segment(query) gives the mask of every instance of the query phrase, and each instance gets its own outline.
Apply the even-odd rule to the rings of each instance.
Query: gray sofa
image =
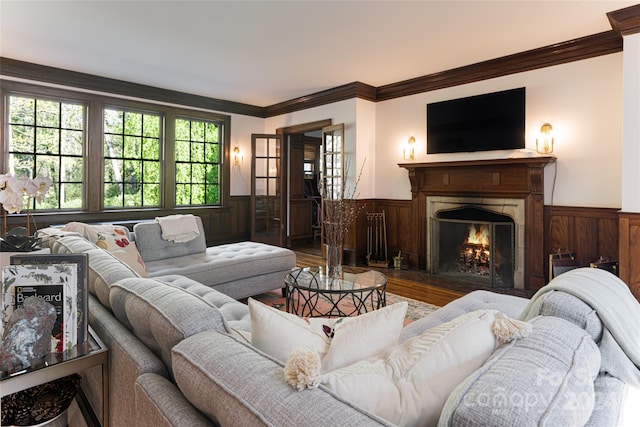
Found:
[[[171,275],[160,278],[141,278],[106,252],[81,238],[68,235],[51,246],[54,253],[85,252],[90,254],[90,325],[109,348],[110,371],[109,424],[115,426],[282,426],[391,425],[387,421],[350,403],[323,386],[298,392],[283,380],[283,364],[253,347],[240,337],[238,332],[250,332],[251,325],[247,306],[211,288],[180,275]],[[539,308],[541,316],[534,318],[529,336],[499,347],[483,365],[456,388],[447,401],[440,418],[440,426],[617,425],[621,423],[627,386],[624,382],[600,371],[600,354],[596,343],[603,328],[596,312],[576,297],[562,292],[551,292],[543,296]],[[530,301],[521,298],[482,291],[476,291],[405,327],[400,340],[405,340],[469,311],[486,308],[498,308],[508,316],[517,317]],[[101,414],[102,390],[97,372],[87,371],[82,385],[97,414]]]

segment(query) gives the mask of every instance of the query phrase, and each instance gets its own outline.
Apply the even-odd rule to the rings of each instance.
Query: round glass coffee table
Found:
[[[285,276],[286,310],[291,313],[306,317],[347,317],[365,313],[386,306],[386,276],[378,271],[367,271],[360,273],[351,273],[343,272],[341,279],[330,279],[322,273],[322,268],[313,270],[309,268],[296,268]]]

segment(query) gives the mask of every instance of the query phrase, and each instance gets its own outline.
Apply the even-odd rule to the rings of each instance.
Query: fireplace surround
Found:
[[[426,210],[427,270],[437,275],[468,282],[476,282],[484,287],[524,289],[524,278],[525,250],[524,241],[525,221],[524,200],[520,199],[482,198],[439,196],[429,196],[426,200]],[[490,262],[486,271],[476,273],[463,271],[462,265],[445,267],[448,259],[455,255],[452,251],[458,251],[464,236],[459,233],[469,233],[464,229],[475,228],[486,225],[487,239],[486,245]]]
[[[413,219],[417,227],[419,251],[418,256],[419,266],[432,273],[430,236],[433,232],[431,218],[439,211],[450,209],[464,205],[479,205],[486,209],[511,217],[516,225],[514,229],[515,238],[514,287],[531,290],[537,290],[545,284],[544,264],[546,259],[544,252],[544,169],[546,165],[556,161],[555,157],[546,155],[522,155],[508,158],[414,163],[404,163],[398,165],[408,170],[412,193]]]

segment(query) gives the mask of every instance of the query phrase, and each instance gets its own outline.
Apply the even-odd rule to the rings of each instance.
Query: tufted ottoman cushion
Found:
[[[291,268],[295,267],[295,253],[288,249],[255,242],[241,242],[208,247],[205,252],[148,262],[146,264],[148,272],[152,277],[156,277],[173,274],[179,274],[211,287],[237,299],[246,297],[282,287],[284,276]]]

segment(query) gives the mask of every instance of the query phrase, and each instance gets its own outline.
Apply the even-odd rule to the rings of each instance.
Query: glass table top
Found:
[[[386,285],[387,280],[385,275],[377,271],[371,270],[359,273],[355,273],[343,272],[341,279],[331,279],[323,273],[323,268],[295,268],[285,276],[285,284],[299,289],[316,290],[327,292],[364,291],[379,288]]]

